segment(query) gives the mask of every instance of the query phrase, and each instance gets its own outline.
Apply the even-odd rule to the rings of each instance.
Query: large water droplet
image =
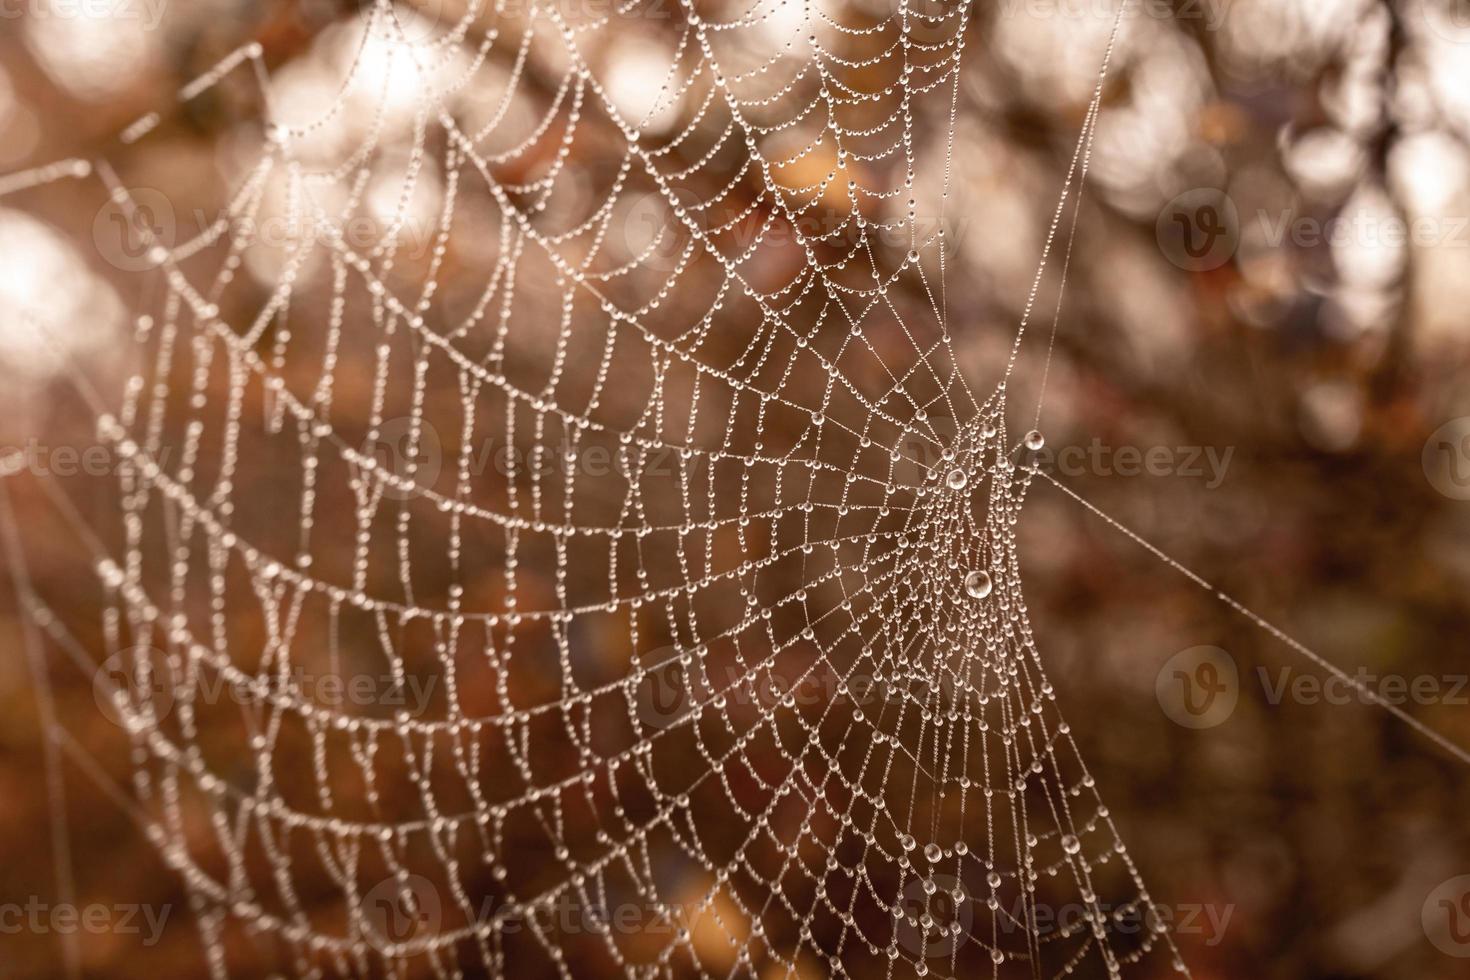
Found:
[[[961,490],[967,485],[968,477],[964,470],[956,468],[949,471],[946,480],[948,486],[954,490]]]
[[[1027,449],[1033,451],[1038,451],[1042,449],[1045,443],[1045,439],[1043,435],[1040,431],[1033,429],[1027,433],[1024,439],[1024,444]]]
[[[937,843],[930,843],[925,846],[924,853],[926,859],[931,863],[937,863],[942,857],[942,850]]]
[[[973,571],[966,578],[964,583],[966,591],[971,597],[979,599],[988,596],[991,592],[993,587],[990,575],[984,571]]]
[[[1075,855],[1079,853],[1081,849],[1081,844],[1078,838],[1073,835],[1066,835],[1062,837],[1061,843],[1064,851],[1070,855]]]

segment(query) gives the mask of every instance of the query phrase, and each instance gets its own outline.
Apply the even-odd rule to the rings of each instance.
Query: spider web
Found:
[[[560,4],[478,4],[436,28],[380,1],[330,38],[346,69],[325,110],[302,120],[257,45],[244,48],[180,94],[192,101],[245,77],[259,83],[268,121],[219,218],[184,242],[149,242],[133,342],[140,367],[114,410],[97,410],[97,436],[117,454],[117,535],[87,531],[102,597],[94,630],[30,600],[45,641],[103,679],[103,700],[132,745],[131,811],[186,891],[211,974],[224,977],[261,961],[302,976],[367,975],[1083,976],[1185,969],[1056,704],[1023,602],[1015,529],[1034,473],[1006,423],[1008,386],[1055,239],[1085,175],[1101,75],[1010,359],[991,388],[974,390],[960,369],[947,324],[945,233],[969,3],[903,3],[861,21],[762,1],[718,18],[668,6],[667,46],[630,56],[659,80],[637,86],[641,115],[612,81],[600,41],[639,36],[653,8],[638,0],[590,12]],[[108,162],[38,177],[97,176],[141,236],[152,219]],[[162,123],[151,115],[121,135],[137,144]],[[264,234],[273,214],[287,217],[285,237]]]

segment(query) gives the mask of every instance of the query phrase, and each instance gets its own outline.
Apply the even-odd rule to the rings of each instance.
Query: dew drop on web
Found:
[[[977,570],[968,574],[965,580],[965,589],[970,596],[977,599],[984,598],[991,593],[993,586],[990,575],[986,572]]]

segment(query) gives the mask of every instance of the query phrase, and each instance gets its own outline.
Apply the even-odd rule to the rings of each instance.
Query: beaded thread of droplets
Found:
[[[350,923],[341,933],[307,925],[232,874],[218,876],[191,856],[184,828],[198,825],[179,792],[162,791],[148,831],[197,904],[212,962],[222,964],[226,921],[313,955],[394,962],[473,949],[497,975],[515,968],[488,939],[625,869],[643,895],[659,895],[657,875],[640,870],[662,828],[696,821],[693,798],[708,791],[748,821],[721,829],[746,842],[721,862],[688,845],[683,855],[706,875],[694,903],[750,926],[738,958],[757,947],[791,973],[820,916],[835,909],[849,955],[909,960],[918,974],[929,972],[927,941],[868,934],[827,878],[863,886],[899,918],[914,884],[930,924],[940,873],[985,873],[986,903],[952,892],[961,908],[989,920],[954,936],[953,950],[1003,964],[1044,947],[1038,935],[1010,953],[995,943],[1003,887],[1035,906],[1039,881],[1072,880],[1102,927],[1092,871],[1120,860],[1137,901],[1149,903],[1046,682],[1020,593],[1014,530],[1030,476],[1004,454],[1000,390],[978,404],[952,360],[948,327],[936,304],[939,345],[880,346],[832,307],[808,317],[798,298],[849,293],[886,301],[895,281],[878,274],[856,291],[837,274],[874,257],[877,230],[910,232],[899,274],[929,287],[924,260],[941,243],[918,235],[917,159],[929,148],[949,174],[967,4],[920,16],[908,7],[871,27],[806,22],[770,56],[731,72],[716,52],[727,36],[748,44],[776,22],[769,4],[717,25],[682,7],[686,74],[671,71],[642,121],[623,117],[582,44],[611,24],[611,15],[572,27],[555,7],[535,5],[566,69],[558,98],[528,139],[488,151],[495,124],[467,134],[441,109],[488,62],[455,58],[476,23],[468,15],[447,32],[454,43],[390,51],[422,71],[421,121],[438,120],[447,152],[440,177],[458,196],[478,177],[512,244],[495,258],[484,300],[461,320],[433,329],[451,234],[452,194],[417,299],[394,282],[395,240],[364,250],[331,233],[332,305],[319,322],[293,308],[294,332],[319,328],[328,354],[308,395],[292,384],[292,331],[235,330],[223,313],[264,195],[242,193],[223,232],[231,256],[206,287],[189,280],[163,243],[147,252],[169,298],[158,320],[140,315],[135,342],[194,358],[184,450],[170,459],[157,419],[169,412],[168,376],[133,378],[120,411],[98,423],[131,492],[121,495],[127,555],[96,564],[115,624],[162,628],[171,658],[251,689],[260,704],[308,732],[316,810],[288,796],[270,776],[285,751],[272,724],[249,735],[255,786],[207,766],[193,727],[198,688],[180,683],[173,730],[140,692],[108,692],[134,740],[139,793],[187,779],[214,827],[259,820],[272,834],[309,836],[327,853],[380,849],[391,886],[338,877]],[[358,614],[397,674],[408,652],[400,632],[416,622],[433,627],[429,648],[446,672],[473,629],[483,633],[477,660],[500,687],[527,658],[559,681],[547,700],[470,714],[450,701],[442,718],[373,718],[314,704],[297,691],[261,685],[230,642],[234,614],[257,603],[272,653],[292,651],[294,619],[281,621],[272,604],[289,595],[340,653],[343,620]],[[431,371],[447,364],[457,376],[463,417],[510,441],[528,425],[540,447],[547,427],[612,436],[625,457],[661,451],[700,465],[709,486],[677,485],[675,517],[650,515],[654,490],[628,480],[624,521],[588,516],[570,494],[559,512],[539,473],[476,497],[462,468],[451,492],[419,468]],[[511,823],[535,816],[555,879],[513,897],[503,917],[447,923],[389,943],[361,922],[365,896],[407,896],[409,850],[429,855],[448,910],[470,885],[452,844],[474,836],[496,882],[513,883]],[[847,672],[823,712],[848,711],[835,748],[815,739],[829,781],[805,786],[809,756],[776,752],[791,768],[757,804],[731,790],[727,775],[759,738],[805,717],[792,695],[740,716],[741,693],[782,654],[812,648]],[[209,422],[211,359],[228,361],[231,408],[251,382],[271,391],[275,413],[264,435],[299,440],[301,495],[294,559],[234,530],[251,505],[238,446],[249,422],[236,410]],[[630,710],[639,732],[631,743],[601,750],[578,717],[600,696],[634,705],[650,672],[706,668],[716,645],[766,642],[770,653],[668,721]],[[776,892],[787,866],[758,871],[756,844],[800,851],[775,835],[779,809],[797,798],[837,820],[830,840],[807,827],[827,866],[804,910],[785,902],[776,924],[734,882]],[[629,174],[647,178],[687,240],[673,270],[655,269],[655,243],[611,266],[593,266],[568,243],[606,240]],[[540,390],[517,384],[512,362],[536,348],[518,341],[510,297],[523,249],[549,265],[562,292],[549,382]],[[625,612],[633,648],[643,645],[648,614],[673,622],[675,653],[594,688],[575,677],[573,629]],[[358,349],[369,358],[372,436],[386,432],[383,406],[397,381],[411,391],[407,451],[396,467],[341,433],[330,412],[340,373]],[[569,230],[547,233],[534,219],[555,209],[576,131],[601,119],[620,145],[612,190]],[[402,745],[424,806],[412,819],[340,817],[330,760],[350,759],[371,797],[388,742]],[[723,250],[712,207],[735,191],[710,162],[721,145],[742,147],[768,217],[743,251]],[[640,345],[656,368],[636,426],[615,426],[590,408],[608,394],[617,344]],[[714,444],[698,445],[676,424],[663,380],[678,373],[729,396],[727,424]],[[397,592],[383,584],[379,541],[403,563],[420,544],[415,505],[444,517],[441,602],[401,566]],[[674,340],[652,327],[695,256],[720,270],[719,298]],[[790,284],[762,293],[741,270],[787,221],[807,265]],[[803,236],[800,217],[843,185],[858,237],[841,262],[816,257],[842,235]],[[350,568],[336,580],[313,553],[333,489],[351,500]],[[183,516],[183,537],[156,597],[147,573],[149,507],[160,500]],[[703,766],[676,785],[653,762],[680,734],[708,721],[730,736],[728,748],[698,747]],[[580,392],[564,365],[587,296],[606,319],[607,346]],[[741,301],[762,326],[734,366],[704,352],[722,306]],[[794,449],[776,454],[768,409],[806,417],[797,447],[853,436],[859,451],[848,467]],[[258,186],[329,125],[337,110],[312,123],[267,125]],[[561,718],[582,765],[573,775],[538,769],[531,727]],[[864,390],[837,366],[855,358],[894,379],[935,372],[941,394]],[[588,544],[613,555],[596,601],[572,598],[572,550]],[[463,571],[483,536],[500,539],[499,604],[491,608]],[[1056,976],[1095,954],[1113,975],[1154,947],[1116,953],[1102,933],[1057,958]],[[361,203],[376,145],[344,171],[316,177],[341,192],[341,215]],[[873,715],[846,699],[861,672],[889,682],[896,706]],[[659,536],[679,542],[678,581],[658,581],[641,552]],[[414,132],[395,219],[431,162],[425,128]],[[891,433],[945,448],[942,470],[882,449]],[[827,157],[832,167],[808,189],[777,180],[777,163]],[[185,91],[192,99],[244,63],[265,74],[260,46],[248,46]],[[691,607],[708,596],[730,596],[737,615],[721,630],[702,629]],[[694,103],[689,124],[661,143],[651,119],[661,104]],[[892,83],[856,93],[843,75],[888,60],[901,67]],[[737,541],[738,560],[723,568],[684,554],[719,536]],[[289,848],[264,847],[262,857],[285,892],[300,884]],[[948,125],[939,147],[920,141],[914,118],[927,97]],[[446,810],[419,766],[432,756],[465,802]],[[597,829],[573,835],[561,797],[583,791]],[[803,563],[800,584],[774,595],[763,576],[780,560]],[[282,303],[306,287],[304,262],[288,262],[273,288]],[[661,961],[708,952],[686,929],[666,938]],[[495,177],[540,154],[547,168],[521,185],[501,187]],[[208,621],[189,614],[201,569],[191,542],[207,555]],[[332,225],[309,193],[290,195],[305,224]],[[507,105],[527,80],[527,58],[515,58],[502,83]],[[714,150],[693,152],[701,121],[727,119]],[[566,954],[553,928],[527,930],[560,967]],[[370,22],[393,44],[401,21],[380,1]],[[839,110],[878,106],[875,124],[844,126]],[[937,432],[931,412],[969,420],[952,441]],[[657,285],[644,303],[616,299],[639,276]],[[214,445],[224,446],[210,487],[195,462]],[[502,768],[482,772],[481,747],[504,741]],[[221,833],[227,868],[243,867],[247,849]],[[494,28],[469,45],[484,53],[516,32]],[[371,297],[361,321],[347,311],[351,284]],[[745,402],[761,409],[750,440],[736,421]],[[784,356],[778,339],[792,350],[776,384],[757,369]],[[349,466],[345,486],[329,486],[329,453]],[[366,131],[376,140],[392,120],[380,102]],[[539,604],[525,582],[537,570],[552,586]],[[494,338],[485,357],[465,354],[478,330]],[[802,147],[802,120],[817,107],[826,111]],[[638,974],[609,937],[611,968]],[[903,462],[923,472],[913,485],[894,475]],[[688,418],[719,402],[692,394]],[[848,840],[863,846],[858,860],[836,858]],[[967,595],[984,603],[953,601],[957,568]],[[550,542],[543,555],[520,544],[537,535]],[[762,477],[772,485],[768,501],[750,489]],[[250,587],[230,587],[232,562]],[[864,44],[888,52],[865,64]],[[928,745],[940,764],[916,764]],[[690,176],[709,181],[688,199]],[[442,68],[466,73],[441,85]],[[637,568],[620,572],[619,549]]]

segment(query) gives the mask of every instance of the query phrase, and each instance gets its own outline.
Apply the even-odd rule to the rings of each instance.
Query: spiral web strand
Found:
[[[407,14],[380,2],[335,38],[347,69],[328,111],[299,121],[253,45],[181,92],[186,102],[245,77],[258,81],[269,119],[222,215],[191,240],[150,246],[133,341],[141,367],[115,410],[97,409],[97,437],[118,456],[116,537],[70,510],[95,559],[101,598],[96,624],[71,623],[28,595],[43,642],[87,673],[103,667],[108,701],[132,744],[130,810],[186,890],[210,973],[227,977],[252,955],[294,975],[1107,976],[1185,969],[1058,708],[1024,605],[1014,529],[1034,476],[1006,425],[1008,383],[1046,268],[1043,260],[1002,381],[976,392],[958,369],[946,321],[944,222],[969,3],[904,3],[862,25],[763,1],[717,21],[677,6],[667,64],[641,117],[630,115],[589,49],[606,32],[639,30],[639,0],[578,20],[562,4],[478,5],[425,40]],[[143,235],[150,222],[113,166],[100,162],[10,178],[6,191],[60,178],[97,179]],[[1101,76],[1046,246],[1046,258],[1080,189],[1101,93]],[[362,679],[380,684],[366,704],[328,695]],[[262,240],[273,208],[290,217],[287,242]],[[367,242],[350,228],[375,202],[384,216]],[[151,115],[121,134],[124,145],[146,140],[162,120]],[[427,233],[412,224],[416,199],[437,196]]]

